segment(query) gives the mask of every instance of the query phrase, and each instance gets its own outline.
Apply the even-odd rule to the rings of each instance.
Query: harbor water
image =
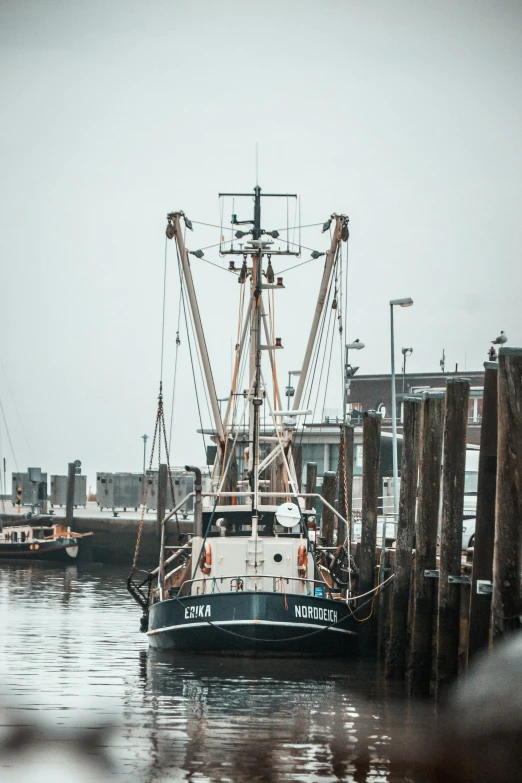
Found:
[[[399,781],[407,778],[396,775],[390,762],[396,742],[418,723],[418,715],[403,696],[403,687],[385,684],[373,661],[349,660],[223,658],[149,651],[146,636],[139,632],[140,612],[125,589],[126,570],[101,566],[55,566],[44,564],[0,565],[1,674],[0,693],[2,739],[20,731],[24,741],[0,757],[1,781],[39,781],[71,779],[65,771],[71,763],[75,780],[156,781],[266,781]],[[436,721],[434,708],[425,711],[423,721]],[[77,747],[72,762],[68,755]]]

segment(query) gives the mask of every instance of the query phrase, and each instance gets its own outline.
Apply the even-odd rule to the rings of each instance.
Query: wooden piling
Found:
[[[404,402],[400,497],[395,557],[395,578],[392,584],[392,600],[390,616],[390,633],[386,652],[385,677],[401,679],[405,678],[408,637],[408,615],[412,570],[412,553],[415,531],[415,517],[417,496],[418,448],[421,407],[421,397],[406,397]]]
[[[321,536],[325,541],[326,546],[334,546],[337,541],[337,518],[327,506],[323,505],[322,511]],[[336,472],[328,471],[324,473],[323,481],[322,496],[330,505],[334,506],[336,490]]]
[[[461,577],[462,539],[467,426],[469,413],[470,382],[466,379],[453,377],[447,380],[444,425],[444,447],[442,485],[442,505],[438,599],[435,681],[435,696],[441,699],[458,674],[461,584],[449,582],[449,577]]]
[[[353,463],[354,441],[354,426],[342,424],[341,427],[341,434],[339,448],[339,488],[338,492],[339,502],[339,513],[348,521],[348,527],[338,519],[338,543],[343,544],[348,537],[352,540],[351,527],[351,519],[353,500]]]
[[[317,481],[317,464],[312,462],[307,463],[306,480],[306,494],[316,493]],[[306,497],[305,502],[305,508],[310,511],[316,507],[316,503],[315,498]]]
[[[415,530],[416,538],[413,593],[414,591],[413,624],[411,635],[407,674],[408,688],[410,695],[429,697],[430,688],[433,636],[433,616],[437,584],[435,579],[425,577],[425,570],[436,570],[436,552],[440,489],[444,399],[445,391],[425,391],[422,398],[419,450],[419,480],[417,512]]]
[[[520,574],[521,570],[522,496],[522,348],[501,347],[499,351],[498,388],[498,452],[496,494],[496,509],[493,576],[492,613],[492,642],[506,634],[521,628],[520,616],[522,611]]]
[[[68,470],[67,492],[66,499],[66,511],[65,515],[66,519],[66,524],[72,528],[74,519],[74,504],[75,482],[76,468],[74,463],[68,463]]]
[[[493,575],[493,552],[494,548],[496,481],[497,466],[498,408],[497,402],[498,366],[497,362],[485,362],[485,371],[478,475],[476,521],[471,592],[470,597],[468,661],[477,653],[487,648],[489,640],[491,613],[491,593],[483,592],[477,594],[477,580],[483,580],[491,583]]]
[[[358,593],[362,595],[372,590],[375,586],[376,574],[376,547],[379,482],[381,415],[372,411],[363,414],[363,466],[362,489],[362,515],[361,540],[359,550],[359,568]],[[375,601],[364,598],[361,602],[361,608],[357,610],[358,619],[369,618],[359,626],[359,651],[364,654],[374,654],[376,646],[376,617],[373,611]]]

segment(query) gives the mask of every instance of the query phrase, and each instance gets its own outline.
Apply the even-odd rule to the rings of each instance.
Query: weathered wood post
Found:
[[[496,494],[496,509],[493,578],[492,611],[492,641],[521,627],[520,617],[522,610],[520,577],[521,567],[522,495],[522,348],[504,347],[499,348],[498,391],[498,452]]]
[[[434,599],[437,585],[435,579],[425,577],[425,571],[434,571],[436,567],[436,552],[440,489],[444,399],[445,391],[427,391],[423,393],[419,450],[419,480],[417,512],[415,529],[416,539],[413,593],[414,593],[413,621],[407,674],[409,694],[417,696],[429,696],[432,655]]]
[[[469,403],[470,383],[468,379],[454,377],[447,380],[444,425],[443,467],[442,482],[442,506],[438,602],[435,680],[435,694],[437,698],[443,697],[448,687],[458,676],[461,584],[449,582],[452,577],[461,578],[462,539],[467,428],[469,413]]]
[[[415,518],[417,494],[418,459],[418,448],[421,406],[421,397],[404,397],[403,436],[399,511],[395,558],[395,578],[392,584],[392,599],[390,633],[386,652],[385,677],[403,679],[405,675],[408,638],[408,614],[412,569],[412,553],[415,531]]]
[[[68,463],[68,470],[67,492],[66,499],[66,510],[65,514],[66,518],[66,525],[73,527],[74,513],[74,503],[75,483],[76,467],[74,463]]]
[[[477,592],[477,581],[492,582],[495,521],[496,478],[497,468],[498,407],[497,402],[498,366],[497,362],[485,362],[484,389],[478,474],[476,521],[469,617],[468,661],[478,652],[487,648],[489,640],[491,613],[491,592]]]
[[[359,569],[358,592],[361,596],[375,588],[376,572],[376,548],[380,455],[381,416],[374,411],[364,412],[363,419],[363,467],[362,490],[362,516],[361,539],[359,551]],[[376,649],[376,618],[373,612],[374,602],[371,596],[362,599],[361,607],[357,609],[358,619],[369,618],[359,626],[359,650],[365,654],[374,654]]]
[[[337,518],[327,506],[323,504],[322,511],[321,536],[325,541],[326,546],[334,546],[336,542],[337,524],[336,526]],[[336,490],[336,473],[331,471],[324,472],[322,494],[324,498],[330,505],[334,506]]]
[[[353,463],[354,441],[354,426],[342,424],[341,427],[341,434],[339,448],[339,489],[338,493],[339,501],[339,513],[348,521],[348,529],[342,521],[338,520],[338,543],[343,544],[348,537],[351,541],[351,522],[353,491]]]
[[[306,480],[306,493],[311,494],[316,492],[317,480],[317,464],[312,462],[307,463]],[[306,497],[305,508],[310,511],[316,507],[316,502],[315,498]]]

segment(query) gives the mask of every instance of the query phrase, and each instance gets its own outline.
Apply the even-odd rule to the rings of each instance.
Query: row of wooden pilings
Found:
[[[475,542],[471,575],[462,572],[462,540],[466,446],[470,385],[466,378],[450,377],[445,390],[432,390],[404,399],[402,459],[398,522],[395,548],[385,550],[385,576],[395,576],[375,599],[371,610],[360,617],[360,652],[385,656],[385,677],[406,680],[410,695],[441,697],[475,654],[494,645],[505,633],[521,628],[522,450],[522,349],[501,347],[498,362],[486,362],[480,447]],[[363,417],[363,457],[361,539],[356,549],[357,592],[360,596],[375,588],[383,571],[377,544],[381,416],[367,411]],[[353,448],[353,430],[347,426],[341,439],[340,459],[346,459],[348,504],[344,502],[343,470],[339,470],[339,509],[351,511]],[[331,542],[335,521],[327,511],[322,520],[322,536]],[[322,492],[328,500],[335,492],[335,474],[326,474]],[[338,530],[337,541],[343,542],[346,531]],[[313,472],[306,482],[312,484]]]

